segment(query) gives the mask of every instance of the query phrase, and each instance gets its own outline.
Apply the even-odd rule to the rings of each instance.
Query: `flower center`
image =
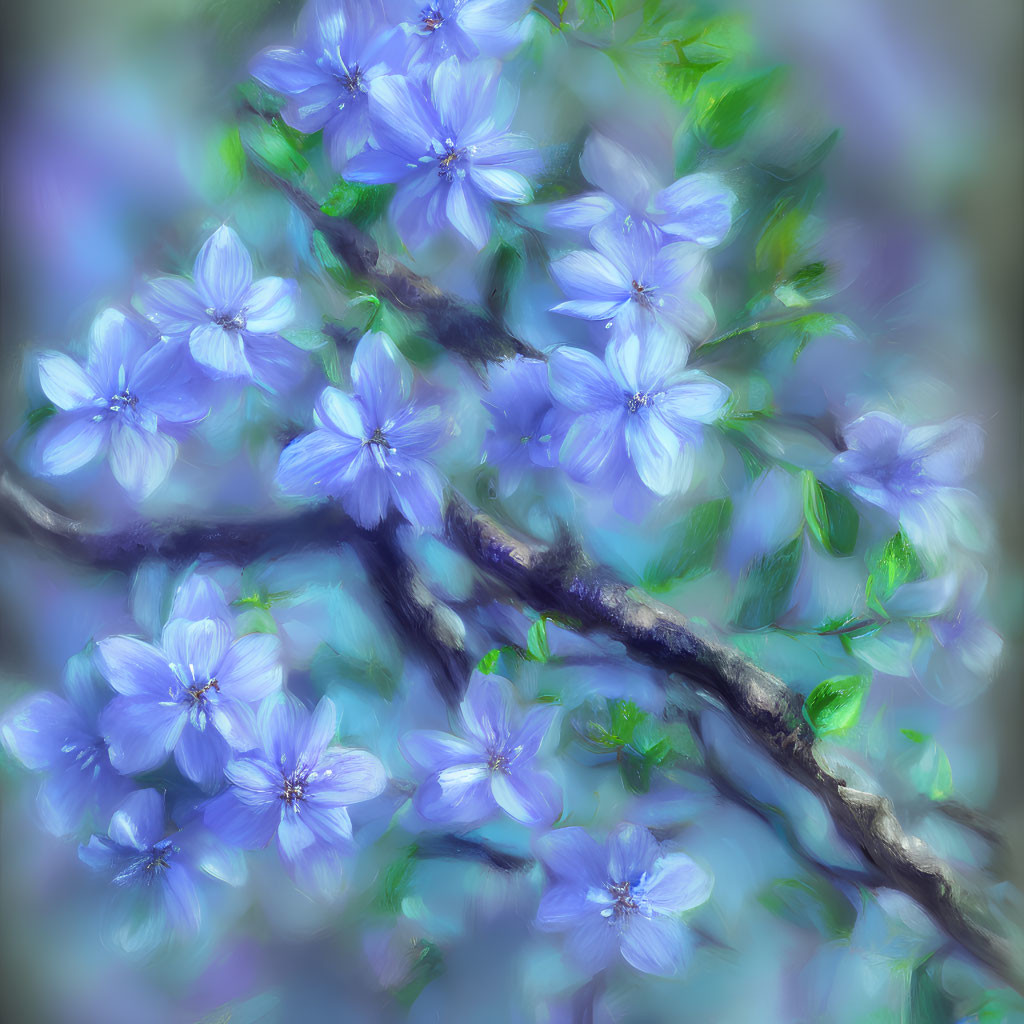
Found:
[[[633,279],[631,283],[631,297],[634,301],[647,308],[651,308],[653,305],[652,295],[655,289],[654,286],[646,285]]]
[[[628,412],[632,414],[636,413],[639,409],[653,404],[653,396],[648,392],[637,392],[631,396],[627,396],[626,405]]]
[[[335,77],[340,83],[350,94],[354,94],[363,90],[363,74],[358,64],[353,64],[342,74],[336,74]]]
[[[611,910],[615,916],[624,916],[638,909],[641,905],[632,890],[630,881],[616,883],[609,883],[606,888],[614,900]]]
[[[442,26],[445,20],[438,8],[434,7],[426,7],[421,12],[421,22],[424,29],[429,32],[434,32]]]
[[[135,409],[140,399],[127,388],[125,388],[120,392],[110,397],[108,405],[109,410],[115,413],[119,413],[127,409]]]
[[[216,690],[219,694],[220,690],[217,678],[212,678],[201,687],[192,687],[187,691],[195,704],[205,700],[205,695],[211,688]]]
[[[292,777],[285,778],[283,788],[278,797],[289,805],[294,805],[295,801],[305,799],[304,787],[307,780],[304,776],[298,777],[293,775]]]
[[[504,774],[509,774],[509,759],[504,755],[495,751],[490,754],[487,764],[488,768],[491,772],[500,772]]]
[[[225,330],[244,330],[246,326],[246,318],[244,312],[241,311],[233,313],[229,312],[218,313],[215,309],[209,308],[204,312],[211,318],[213,323],[221,327]]]
[[[454,180],[457,172],[456,164],[467,151],[463,148],[456,148],[453,138],[446,138],[444,144],[444,153],[438,157],[438,176],[450,182]]]

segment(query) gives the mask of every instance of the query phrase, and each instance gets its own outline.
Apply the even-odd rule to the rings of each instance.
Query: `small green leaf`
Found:
[[[26,416],[26,424],[29,433],[34,432],[56,413],[56,407],[52,403],[48,403],[31,410]]]
[[[396,859],[385,868],[381,879],[380,888],[374,901],[375,909],[382,914],[399,915],[403,899],[408,895],[415,867],[415,846],[410,846]]]
[[[738,610],[732,620],[739,629],[759,629],[772,624],[786,609],[800,563],[802,533],[775,551],[754,562],[748,569]]]
[[[550,650],[547,635],[545,618],[541,617],[530,626],[527,637],[527,650],[534,661],[547,662],[550,657]]]
[[[477,665],[477,671],[486,675],[493,673],[496,667],[501,654],[501,649],[492,649],[481,658]]]
[[[705,97],[697,112],[696,129],[698,134],[707,145],[715,149],[724,149],[736,144],[747,132],[764,108],[780,82],[782,74],[781,69],[774,69],[754,76],[739,84],[728,87],[724,92],[712,93]]]
[[[928,735],[912,729],[900,729],[901,733],[912,742],[919,744],[923,743],[928,739]]]
[[[870,685],[870,678],[862,676],[844,676],[825,680],[818,684],[805,699],[803,709],[804,717],[818,736],[840,734],[847,731],[856,723]]]
[[[686,581],[698,578],[711,570],[720,538],[728,527],[732,509],[731,501],[727,498],[709,501],[695,507],[680,524],[670,531],[663,553],[646,567],[643,577],[644,588],[655,591],[664,590],[674,580]]]
[[[245,148],[276,172],[289,180],[302,175],[309,169],[309,162],[297,147],[295,135],[283,122],[275,118],[269,123],[261,119],[252,118],[239,125],[240,139]]]
[[[812,535],[829,554],[842,557],[850,555],[855,548],[859,525],[859,517],[852,503],[842,495],[818,481],[811,471],[805,470],[802,474],[803,498],[805,519]]]
[[[331,216],[346,219],[360,227],[366,227],[378,220],[384,213],[394,192],[393,186],[369,185],[360,184],[338,179],[321,206],[321,211]]]
[[[884,604],[902,584],[920,579],[924,572],[922,565],[913,546],[903,532],[900,531],[889,540],[880,553],[876,552],[869,559],[870,571],[866,586],[866,599],[869,609],[888,618]]]
[[[770,885],[758,896],[758,900],[764,907],[777,916],[807,930],[815,930],[828,939],[832,939],[849,936],[856,921],[857,913],[853,905],[834,888],[813,876],[805,880],[796,878],[782,879]]]

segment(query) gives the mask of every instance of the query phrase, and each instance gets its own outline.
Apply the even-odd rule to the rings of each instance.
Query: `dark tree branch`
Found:
[[[455,296],[441,290],[428,279],[415,273],[400,262],[382,252],[372,237],[347,220],[325,214],[310,195],[274,172],[250,152],[250,157],[262,177],[289,199],[292,203],[326,239],[333,253],[353,274],[364,279],[373,286],[377,295],[403,310],[421,315],[434,339],[444,348],[462,357],[475,367],[519,355],[544,360],[543,354],[514,336],[489,312],[471,306]]]
[[[678,677],[716,697],[781,768],[823,801],[837,828],[877,872],[883,884],[908,894],[930,913],[943,929],[983,964],[1024,993],[1024,970],[1019,953],[991,918],[982,896],[964,881],[921,840],[904,832],[888,798],[857,790],[819,764],[813,751],[814,735],[802,717],[802,698],[785,684],[721,642],[696,632],[681,613],[655,601],[588,560],[576,546],[565,542],[546,549],[515,538],[457,498],[448,505],[447,521],[449,537],[479,566],[504,583],[516,598],[539,610],[555,611],[580,622],[584,631],[598,631],[622,642],[633,657],[669,672],[672,686],[682,685]]]
[[[527,870],[534,864],[533,859],[504,851],[491,845],[485,841],[453,833],[418,836],[414,849],[414,855],[421,859],[448,859],[475,860],[501,871],[516,872]]]
[[[422,656],[430,669],[435,684],[448,705],[455,706],[460,701],[470,674],[470,660],[464,645],[462,622],[455,613],[432,594],[414,563],[403,550],[396,535],[397,520],[392,518],[373,531],[358,530],[350,540],[371,581],[382,596],[386,607],[406,643]]]
[[[601,632],[623,643],[632,657],[668,672],[669,686],[701,688],[718,701],[782,769],[822,800],[841,835],[856,847],[884,884],[910,895],[968,952],[1023,993],[1024,975],[1019,953],[992,920],[981,895],[968,885],[919,838],[905,834],[887,798],[855,789],[816,761],[813,735],[802,716],[802,697],[735,650],[694,630],[682,614],[652,599],[591,561],[568,538],[548,548],[515,538],[457,496],[448,502],[446,520],[447,539],[518,600],[540,611],[551,611],[578,622],[583,631]],[[205,552],[244,563],[285,547],[331,546],[357,535],[352,525],[330,506],[260,523],[205,526],[172,523],[143,525],[111,536],[94,533],[44,507],[5,473],[0,478],[0,499],[5,517],[33,536],[88,564],[125,568],[150,555],[184,563]],[[412,598],[414,630],[434,615]],[[376,555],[382,572],[395,554]],[[391,606],[396,613],[406,606],[404,596]],[[356,543],[369,543],[372,535],[359,535]]]

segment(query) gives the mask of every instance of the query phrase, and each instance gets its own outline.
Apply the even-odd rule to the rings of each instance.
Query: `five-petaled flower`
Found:
[[[551,775],[535,769],[532,764],[540,746],[557,715],[558,708],[548,704],[535,706],[522,715],[510,681],[477,673],[472,678],[460,708],[461,736],[426,729],[406,733],[399,742],[407,761],[428,774],[414,797],[414,805],[427,820],[468,822],[489,819],[499,807],[512,818],[526,824],[551,824],[561,812],[563,796]]]
[[[976,423],[958,418],[943,424],[910,428],[888,413],[874,411],[863,415],[843,430],[847,450],[835,456],[834,465],[846,480],[851,491],[865,501],[882,508],[898,521],[910,540],[921,553],[933,556],[942,552],[950,533],[961,529],[976,500],[973,495],[957,485],[972,471],[981,457],[984,433]]]
[[[441,478],[427,457],[440,441],[445,430],[438,407],[419,408],[410,404],[411,383],[408,365],[387,336],[379,332],[365,334],[357,346],[351,366],[353,396],[329,386],[322,392],[313,414],[317,429],[291,442],[281,454],[276,480],[284,492],[308,497],[337,496],[346,510],[362,527],[371,528],[380,523],[393,503],[408,521],[419,526],[437,528],[443,496]]]
[[[204,244],[195,259],[192,282],[180,277],[159,277],[148,282],[138,299],[144,312],[167,339],[186,341],[194,361],[212,378],[250,379],[274,389],[296,373],[297,350],[277,333],[293,321],[297,288],[296,281],[270,276],[253,281],[253,265],[249,253],[233,230],[222,224]]]
[[[492,367],[489,374],[489,389],[481,402],[492,414],[493,424],[487,435],[486,454],[489,461],[502,467],[497,483],[503,496],[513,493],[531,467],[550,467],[556,464],[559,415],[554,406],[548,383],[547,369],[543,361],[517,356],[510,360]]]
[[[59,476],[81,468],[102,452],[108,452],[111,470],[118,483],[137,500],[149,496],[166,478],[177,455],[177,443],[169,433],[202,418],[210,408],[201,389],[192,380],[178,350],[148,334],[142,326],[117,309],[107,309],[92,324],[87,362],[82,367],[64,353],[44,352],[39,356],[38,369],[42,390],[58,410],[41,432],[37,460],[41,473]]]
[[[433,64],[452,56],[468,60],[480,55],[503,56],[523,40],[526,28],[523,20],[530,8],[530,0],[403,0],[401,5],[414,15],[406,21],[418,43],[413,57]]]
[[[249,749],[254,742],[255,704],[282,685],[278,638],[272,634],[252,633],[233,641],[227,621],[208,618],[193,621],[181,618],[168,621],[159,647],[129,636],[114,636],[98,642],[98,666],[117,693],[100,717],[112,764],[123,773],[134,773],[158,767],[172,751],[182,774],[205,789],[218,786],[232,749]]]
[[[463,66],[454,56],[437,67],[430,80],[429,89],[409,77],[383,76],[370,85],[370,115],[376,148],[367,149],[350,163],[345,175],[353,181],[375,184],[399,183],[391,208],[392,219],[407,245],[415,247],[450,223],[479,250],[486,244],[491,232],[489,213],[493,202],[526,203],[533,193],[523,173],[534,165],[535,155],[528,138],[508,132],[515,102],[500,81],[498,63],[486,60]]]
[[[573,230],[588,230],[605,221],[621,223],[629,218],[637,222],[645,222],[668,241],[688,241],[704,247],[720,245],[730,230],[736,195],[715,176],[704,172],[681,177],[666,188],[659,189],[653,170],[635,154],[604,135],[595,132],[588,139],[580,159],[580,167],[587,180],[602,191],[584,194],[553,205],[548,214],[548,222],[552,227]]]
[[[580,318],[612,323],[620,333],[642,331],[654,325],[675,327],[691,342],[698,343],[709,335],[715,322],[711,305],[701,290],[708,265],[703,248],[687,242],[665,242],[663,233],[646,221],[605,219],[590,231],[591,250],[572,251],[551,264],[551,272],[569,299],[552,307],[552,311]]]
[[[570,474],[581,481],[633,487],[638,482],[661,497],[686,491],[691,481],[704,426],[717,418],[729,399],[729,388],[701,371],[686,369],[686,349],[663,331],[651,331],[642,338],[635,333],[609,342],[603,362],[589,352],[573,348],[558,349],[550,356],[549,369],[554,398],[576,416],[559,451],[561,461]]]
[[[678,921],[678,915],[707,901],[712,887],[712,877],[682,852],[663,853],[648,829],[626,824],[615,831],[603,847],[579,827],[560,828],[538,839],[538,853],[553,882],[541,899],[535,923],[544,931],[568,931],[567,950],[583,969],[595,973],[610,964],[619,953],[633,967],[650,974],[671,975],[687,965],[692,949],[692,934]]]
[[[251,72],[256,79],[288,98],[281,115],[288,125],[307,134],[323,129],[324,146],[335,169],[343,170],[348,160],[364,149],[371,135],[366,93],[369,85],[378,76],[404,72],[409,44],[403,32],[379,24],[367,0],[321,0],[305,8],[298,33],[302,44],[296,47],[275,47],[264,50],[252,61]]]
[[[153,788],[131,793],[112,815],[106,835],[94,835],[79,848],[79,858],[91,868],[112,874],[112,881],[122,892],[128,905],[123,910],[135,909],[135,913],[125,913],[121,935],[122,944],[140,950],[156,944],[163,938],[168,924],[179,933],[192,934],[199,930],[201,913],[199,897],[195,885],[193,859],[181,833],[166,834],[163,796]]]
[[[260,709],[257,721],[257,743],[255,749],[228,764],[225,774],[230,787],[207,803],[203,816],[208,827],[226,842],[249,850],[266,846],[276,834],[281,859],[299,887],[326,895],[336,893],[341,876],[341,854],[352,847],[352,823],[347,807],[379,796],[386,784],[386,773],[379,759],[367,751],[329,745],[336,731],[337,711],[330,698],[322,698],[311,715],[296,699],[284,693],[266,699]]]
[[[0,720],[0,736],[6,749],[29,770],[47,773],[38,795],[38,806],[45,825],[53,834],[64,835],[76,832],[89,808],[95,808],[104,820],[129,791],[130,782],[113,768],[96,718],[109,692],[101,680],[97,680],[90,655],[83,652],[72,657],[66,666],[63,683],[67,699],[49,692],[33,694],[16,703]]]

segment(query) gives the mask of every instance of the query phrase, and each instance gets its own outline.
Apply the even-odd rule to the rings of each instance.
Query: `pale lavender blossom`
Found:
[[[714,327],[714,314],[702,289],[708,266],[703,248],[686,242],[665,242],[663,233],[647,222],[630,219],[605,219],[589,232],[593,249],[573,251],[551,263],[551,272],[568,299],[552,307],[552,311],[579,318],[612,323],[620,333],[638,332],[654,326],[676,328],[693,344],[705,340]]]
[[[508,132],[515,106],[514,98],[501,81],[497,62],[486,60],[463,66],[454,56],[436,67],[427,87],[410,78],[387,75],[376,80],[370,87],[370,115],[375,145],[351,161],[346,173],[350,180],[371,184],[398,183],[390,214],[406,245],[415,248],[450,224],[477,249],[483,248],[491,234],[490,214],[494,202],[520,204],[528,202],[533,194],[525,175],[535,164],[535,154],[529,138]]]
[[[620,954],[630,965],[643,972],[658,975],[672,975],[687,966],[693,947],[692,933],[678,920],[680,914],[707,901],[712,888],[712,877],[684,853],[662,851],[649,830],[633,825],[622,825],[602,847],[583,828],[569,827],[549,833],[536,842],[538,853],[552,881],[541,900],[535,924],[544,931],[567,931],[566,949],[585,971],[594,973],[608,966]]]
[[[453,55],[466,61],[482,55],[497,57],[508,53],[524,40],[527,29],[524,19],[531,7],[531,0],[390,0],[390,7],[395,16],[403,21],[416,43],[414,58],[435,65]]]
[[[47,692],[33,694],[19,701],[7,711],[0,722],[0,738],[9,753],[31,771],[45,773],[46,777],[39,790],[37,804],[44,824],[54,835],[66,835],[77,831],[88,812],[94,809],[105,821],[131,788],[130,782],[113,768],[98,722],[98,716],[109,692],[95,672],[90,655],[81,652],[67,662],[63,680],[66,698]]]
[[[38,357],[38,369],[41,389],[58,410],[41,432],[35,457],[40,473],[61,476],[81,468],[101,454],[107,454],[114,479],[136,500],[145,498],[165,481],[176,458],[179,446],[172,434],[205,416],[209,409],[202,386],[192,379],[191,369],[177,346],[161,342],[127,315],[115,309],[105,310],[92,324],[87,360],[83,367],[63,353],[45,352]]]
[[[691,484],[705,426],[720,416],[730,396],[728,387],[699,370],[686,369],[686,348],[663,332],[651,331],[642,338],[634,333],[608,343],[603,362],[591,353],[575,348],[559,348],[550,355],[549,366],[552,392],[557,402],[575,416],[560,449],[560,461],[574,479],[599,485],[643,487],[658,497],[683,493]]]
[[[489,390],[481,401],[491,414],[493,423],[487,435],[486,456],[488,461],[500,467],[498,488],[503,497],[513,493],[531,468],[547,468],[557,464],[558,441],[561,433],[559,411],[555,408],[548,383],[547,367],[543,361],[517,357],[492,367],[489,376]]]
[[[328,896],[336,894],[341,879],[342,855],[353,848],[352,820],[346,807],[372,799],[383,792],[387,775],[379,759],[367,751],[330,745],[337,727],[337,712],[332,700],[323,697],[311,714],[287,693],[268,698],[259,709],[256,748],[228,764],[225,774],[230,787],[207,803],[203,816],[208,827],[226,842],[248,850],[266,846],[276,835],[281,860],[300,888]]]
[[[493,816],[499,808],[516,820],[529,825],[550,824],[561,814],[562,798],[558,785],[548,773],[536,769],[532,764],[542,743],[557,716],[558,708],[547,704],[534,706],[522,714],[511,682],[500,677],[475,672],[460,707],[459,735],[432,730],[419,730],[406,733],[399,741],[405,759],[427,775],[414,796],[414,805],[424,818],[438,822],[480,822]]]
[[[295,47],[273,47],[265,49],[252,61],[251,74],[261,82],[288,98],[281,115],[289,126],[308,134],[322,129],[325,149],[335,169],[343,171],[348,160],[364,149],[371,135],[367,99],[368,86],[379,76],[405,71],[411,44],[404,32],[384,25],[379,6],[367,0],[317,0],[306,7],[300,20],[297,43]]]
[[[662,241],[688,241],[704,247],[713,247],[722,243],[731,227],[736,195],[713,174],[697,173],[681,177],[666,188],[659,187],[656,172],[640,156],[596,131],[587,140],[580,159],[580,166],[585,178],[599,189],[553,205],[548,214],[548,223],[555,228],[586,231],[605,221],[620,223],[628,218],[648,225],[665,236]]]
[[[149,281],[138,298],[143,311],[166,338],[186,342],[192,357],[208,376],[215,378],[253,380],[273,390],[286,385],[299,372],[301,353],[277,333],[293,322],[297,290],[296,281],[277,277],[265,277],[254,281],[252,259],[234,230],[222,224],[205,243],[195,259],[192,281],[178,277],[162,277]]]
[[[93,835],[88,843],[79,847],[79,858],[92,869],[112,874],[112,884],[122,892],[121,923],[117,936],[121,944],[135,953],[150,949],[163,939],[168,928],[184,935],[196,934],[200,928],[201,908],[194,878],[195,868],[181,832],[166,833],[163,796],[154,789],[136,790],[125,799],[112,816],[105,835]]]
[[[379,525],[393,504],[411,524],[438,529],[443,493],[441,477],[427,458],[446,432],[437,406],[420,408],[410,403],[411,377],[407,363],[384,333],[366,333],[357,346],[351,366],[352,396],[334,387],[325,388],[316,405],[313,418],[317,429],[291,442],[281,454],[275,481],[284,492],[309,497],[338,497],[346,511],[365,529]]]
[[[210,791],[218,785],[232,751],[249,749],[254,742],[255,705],[282,685],[279,638],[271,634],[253,633],[234,640],[226,620],[205,618],[197,620],[173,619],[164,629],[160,647],[130,636],[114,636],[99,642],[99,668],[117,694],[100,716],[113,767],[127,774],[158,768],[172,751],[181,774]]]
[[[983,432],[976,423],[958,418],[943,424],[910,428],[888,413],[877,411],[865,414],[845,428],[843,436],[848,449],[835,457],[834,466],[852,492],[863,500],[884,510],[895,519],[918,550],[927,555],[934,555],[943,548],[950,533],[960,533],[961,520],[976,501],[971,493],[958,486],[980,460],[983,446]]]

